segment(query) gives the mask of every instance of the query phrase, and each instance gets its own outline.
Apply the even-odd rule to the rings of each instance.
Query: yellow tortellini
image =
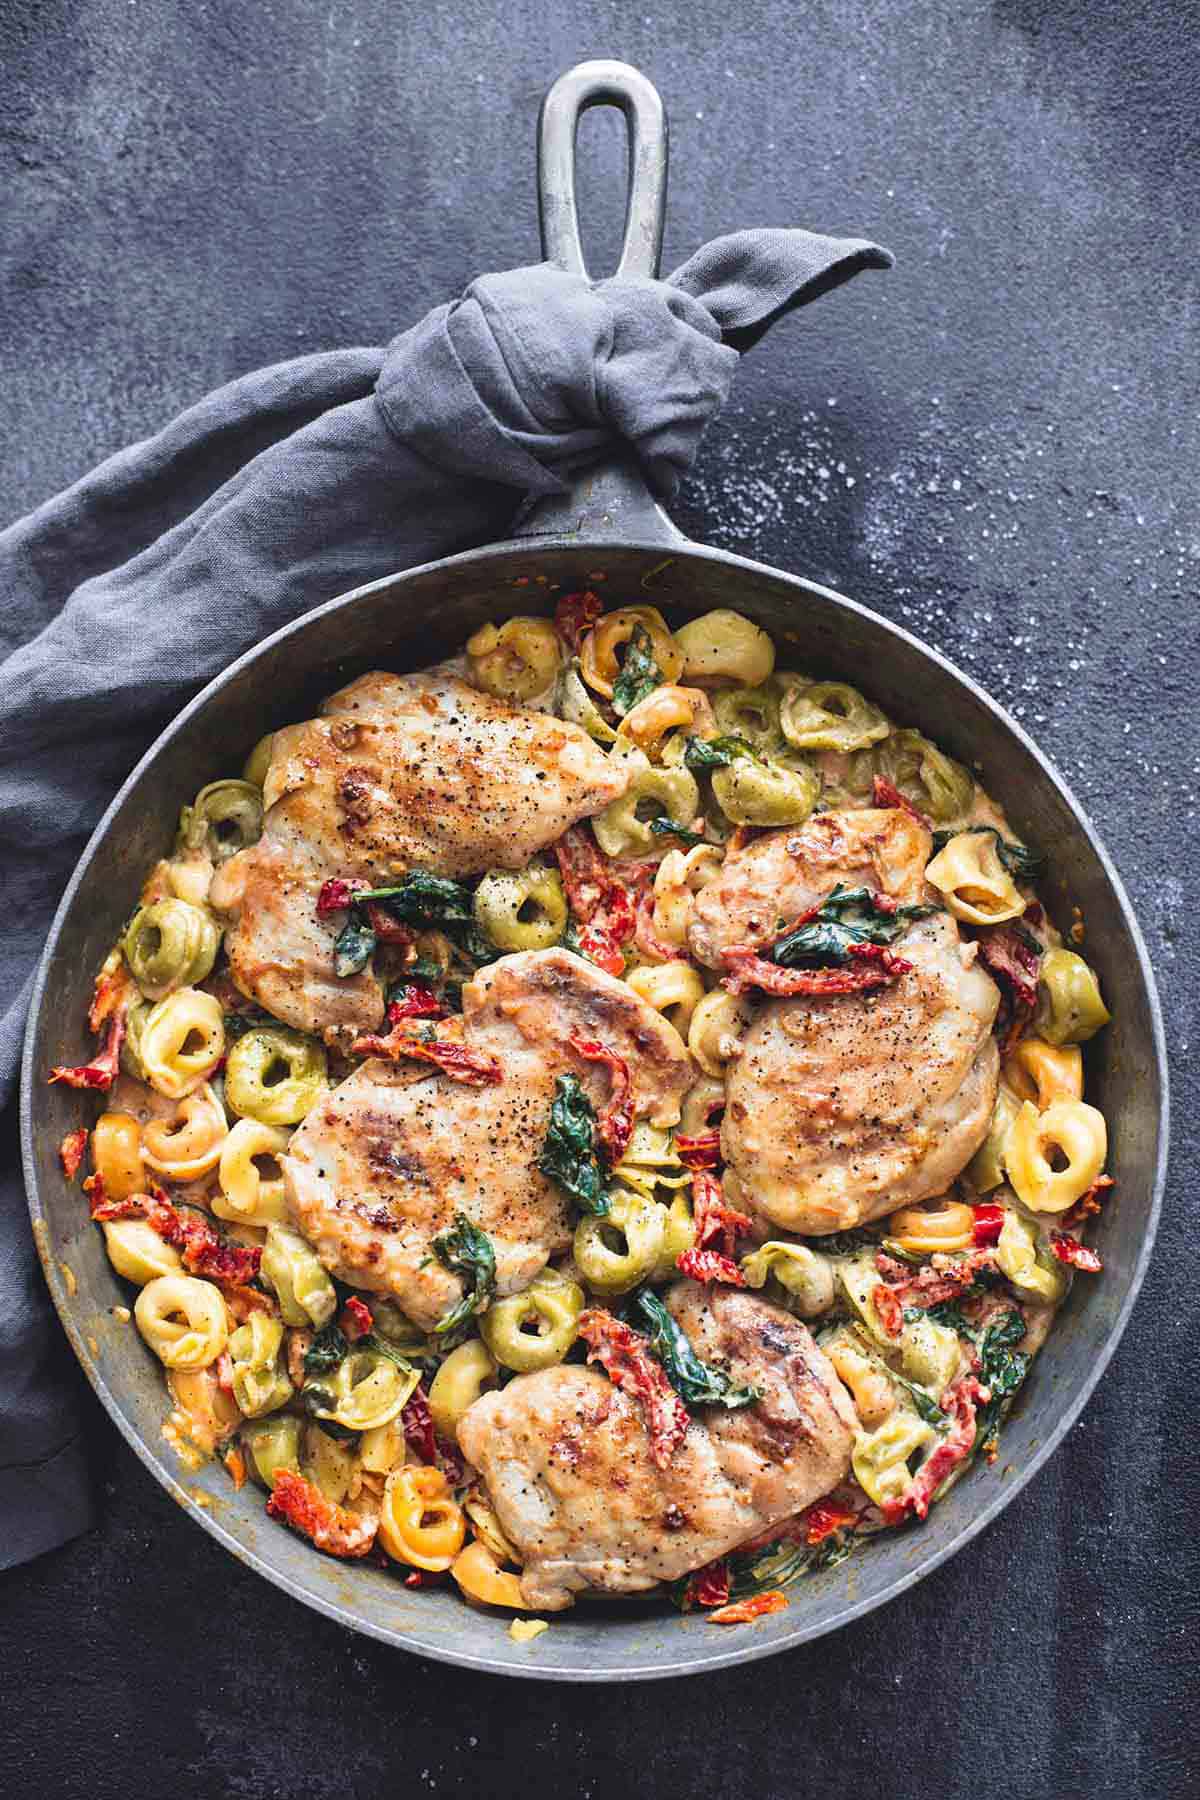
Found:
[[[586,1215],[576,1227],[573,1249],[574,1261],[588,1287],[605,1295],[626,1293],[652,1274],[663,1255],[667,1218],[666,1208],[637,1194],[617,1189],[612,1194],[609,1212],[602,1217]]]
[[[966,1174],[968,1181],[976,1193],[987,1193],[1002,1183],[1005,1178],[1004,1155],[1010,1131],[1020,1109],[1020,1101],[1002,1081],[998,1089],[992,1118],[987,1136],[967,1167]]]
[[[724,608],[711,611],[685,624],[675,635],[684,659],[684,673],[692,680],[715,683],[729,683],[742,687],[753,687],[767,680],[775,667],[775,647],[768,633],[742,614]]]
[[[270,766],[273,750],[274,733],[269,733],[258,739],[243,768],[242,777],[244,781],[261,790],[265,785],[268,770]]]
[[[91,1135],[91,1157],[94,1170],[99,1179],[106,1200],[122,1200],[146,1191],[146,1179],[141,1137],[141,1128],[136,1118],[125,1112],[106,1112],[97,1119]]]
[[[313,1326],[320,1328],[330,1321],[337,1309],[336,1290],[314,1251],[299,1233],[283,1225],[274,1224],[269,1227],[262,1253],[260,1272],[263,1279],[276,1295],[285,1325],[298,1327]]]
[[[687,1037],[689,1051],[700,1068],[714,1079],[722,1078],[726,1065],[739,1054],[744,1036],[753,1018],[753,1008],[746,996],[736,996],[718,987],[703,997],[696,1006],[691,1016]]]
[[[1078,1044],[1089,1041],[1112,1017],[1103,1002],[1095,973],[1078,953],[1059,947],[1048,951],[1042,961],[1039,976],[1039,1003],[1035,1024],[1042,1038],[1053,1045]]]
[[[805,1245],[784,1241],[769,1241],[743,1259],[740,1266],[747,1283],[752,1288],[761,1289],[771,1276],[784,1288],[795,1311],[803,1318],[816,1317],[830,1310],[834,1302],[835,1286],[833,1267],[829,1259]]]
[[[695,895],[720,872],[724,854],[719,846],[701,843],[686,851],[671,849],[659,864],[654,883],[653,927],[656,937],[668,944],[683,946],[692,914]]]
[[[647,634],[654,663],[662,684],[674,684],[683,671],[684,653],[657,608],[637,604],[602,616],[593,629],[585,634],[580,647],[581,676],[592,690],[611,700],[616,679],[622,670],[617,654],[630,643],[639,629]]]
[[[1034,1213],[1060,1213],[1069,1209],[1090,1188],[1102,1172],[1107,1154],[1107,1128],[1102,1112],[1080,1101],[1057,1101],[1040,1114],[1032,1103],[1024,1102],[1009,1133],[1005,1150],[1005,1163],[1011,1184],[1021,1202]]]
[[[922,1256],[938,1252],[950,1252],[965,1249],[973,1243],[975,1221],[974,1210],[970,1206],[944,1198],[939,1200],[901,1208],[887,1219],[888,1239],[901,1250]]]
[[[471,679],[475,686],[497,697],[521,701],[544,694],[554,683],[558,675],[561,657],[561,640],[552,622],[546,618],[520,615],[512,617],[500,626],[490,623],[478,628],[466,645]]]
[[[950,914],[962,921],[979,926],[992,925],[1020,917],[1025,909],[1026,901],[1001,862],[995,837],[991,832],[962,832],[951,838],[927,866],[925,879],[942,894]]]
[[[529,1603],[524,1599],[518,1576],[500,1566],[501,1560],[491,1543],[481,1535],[464,1548],[451,1565],[451,1574],[462,1593],[468,1598],[481,1604],[506,1607],[515,1610],[529,1610]]]
[[[711,776],[713,794],[723,813],[733,824],[751,826],[782,826],[802,823],[812,811],[820,796],[821,784],[817,771],[800,757],[789,763],[778,761],[767,762],[744,755],[734,758],[728,766],[716,769]]]
[[[899,1335],[893,1338],[884,1328],[874,1304],[874,1293],[882,1283],[869,1252],[838,1263],[837,1276],[845,1296],[872,1340],[889,1356],[896,1360],[903,1375],[939,1394],[950,1381],[958,1365],[960,1350],[957,1334],[948,1327],[938,1324],[923,1313],[912,1319],[905,1319]]]
[[[227,1311],[221,1293],[211,1282],[180,1274],[167,1274],[156,1277],[143,1287],[134,1305],[134,1317],[139,1333],[168,1369],[195,1370],[204,1368],[224,1351],[228,1337]]]
[[[915,729],[895,730],[879,745],[874,754],[878,771],[921,811],[940,825],[959,820],[970,810],[976,785],[970,772],[945,754]]]
[[[293,1393],[292,1382],[279,1366],[279,1354],[283,1339],[283,1326],[281,1321],[257,1310],[229,1336],[228,1348],[233,1364],[233,1392],[241,1413],[247,1417],[261,1416],[277,1410],[289,1401]]]
[[[663,1239],[659,1258],[648,1278],[651,1282],[662,1282],[674,1280],[678,1276],[677,1259],[695,1246],[696,1235],[692,1208],[686,1195],[682,1192],[675,1195],[668,1206],[659,1208],[665,1215]]]
[[[167,879],[174,897],[202,910],[206,903],[214,871],[213,861],[204,850],[179,852],[166,866]]]
[[[578,1322],[584,1306],[584,1293],[578,1283],[547,1269],[523,1292],[494,1302],[478,1321],[485,1344],[495,1361],[521,1373],[544,1368],[560,1363],[578,1335]]]
[[[196,1449],[209,1456],[238,1427],[242,1416],[234,1397],[222,1387],[218,1378],[218,1364],[214,1362],[199,1370],[167,1369],[166,1381],[177,1414],[183,1414],[183,1422],[172,1416],[164,1434],[178,1445],[175,1432],[182,1422],[185,1436]]]
[[[260,1485],[269,1490],[273,1488],[276,1476],[283,1469],[295,1474],[300,1474],[300,1445],[301,1421],[292,1414],[276,1414],[247,1424],[240,1433],[240,1440],[247,1456],[250,1474]]]
[[[614,1167],[613,1174],[618,1186],[631,1189],[646,1198],[653,1198],[658,1187],[681,1188],[690,1185],[691,1175],[684,1165],[669,1131],[649,1125],[646,1121],[638,1121],[634,1126],[629,1142],[621,1159]]]
[[[886,1369],[870,1351],[858,1332],[848,1326],[840,1326],[820,1339],[821,1347],[850,1394],[862,1425],[868,1430],[873,1430],[894,1413],[898,1403],[898,1392]]]
[[[141,1131],[142,1151],[146,1165],[167,1180],[180,1183],[196,1180],[210,1173],[219,1163],[228,1134],[228,1126],[223,1106],[211,1086],[206,1083],[179,1101],[175,1120],[169,1121],[154,1118],[147,1120]]]
[[[181,1270],[181,1260],[178,1252],[164,1241],[145,1219],[132,1219],[104,1221],[103,1230],[109,1259],[118,1274],[142,1288],[159,1277],[173,1274]]]
[[[1019,1040],[1004,1062],[1004,1080],[1021,1101],[1030,1100],[1042,1111],[1058,1100],[1081,1100],[1083,1096],[1082,1051],[1075,1045],[1052,1046],[1036,1036]]]
[[[685,767],[653,767],[642,750],[627,751],[623,759],[631,774],[626,792],[592,819],[596,841],[605,855],[615,858],[661,859],[672,846],[671,838],[651,831],[650,820],[664,817],[689,828],[699,808],[699,790],[694,777]]]
[[[322,1096],[327,1086],[325,1049],[313,1039],[282,1025],[247,1030],[230,1048],[225,1071],[225,1099],[232,1111],[242,1117],[277,1126],[299,1123]]]
[[[225,1038],[222,1010],[214,996],[187,986],[159,1001],[150,1011],[141,1028],[137,1051],[147,1081],[155,1090],[170,1099],[181,1099],[206,1081],[224,1054]]]
[[[771,684],[757,687],[739,687],[721,691],[714,696],[713,709],[719,734],[739,737],[761,756],[766,757],[783,750],[785,742],[780,724],[780,697]]]
[[[532,862],[522,871],[493,870],[483,877],[475,892],[473,908],[476,923],[498,948],[506,952],[546,949],[560,942],[567,923],[568,909],[559,873],[543,863]]]
[[[680,1133],[687,1136],[693,1136],[715,1128],[713,1121],[725,1103],[725,1086],[722,1080],[706,1076],[694,1084],[687,1092],[683,1099],[679,1129]]]
[[[852,1468],[856,1478],[873,1503],[882,1507],[902,1500],[911,1479],[909,1461],[936,1436],[930,1425],[905,1409],[897,1408],[885,1422],[874,1431],[856,1433],[852,1450]]]
[[[317,1388],[328,1392],[330,1404],[316,1407],[316,1417],[331,1419],[344,1428],[359,1432],[371,1430],[387,1424],[397,1417],[419,1383],[419,1370],[393,1358],[378,1348],[362,1345],[352,1347],[328,1380],[323,1378],[305,1393],[315,1395]]]
[[[564,720],[579,725],[597,742],[610,746],[616,741],[617,731],[610,725],[589,693],[582,679],[578,660],[574,660],[564,671],[560,679],[557,696],[557,711]]]
[[[263,799],[260,786],[247,780],[223,779],[209,784],[198,793],[194,802],[181,813],[179,835],[181,846],[186,849],[205,852],[217,866],[261,838],[263,822]]]
[[[138,909],[126,931],[122,943],[125,958],[142,994],[150,1001],[160,1001],[173,991],[193,986],[211,973],[220,943],[220,930],[213,918],[200,907],[178,898],[164,898]]]
[[[812,682],[792,688],[785,696],[779,712],[780,727],[788,742],[801,751],[836,751],[845,753],[864,749],[886,738],[891,728],[883,713],[854,688],[840,682]]]
[[[451,1496],[445,1474],[437,1468],[405,1465],[387,1476],[379,1519],[378,1540],[385,1552],[394,1559],[431,1572],[448,1570],[464,1544],[466,1528],[465,1514]]]
[[[302,1474],[317,1487],[325,1497],[336,1504],[342,1504],[347,1498],[356,1474],[356,1453],[354,1447],[331,1436],[315,1422],[310,1422],[303,1429],[300,1440]]]
[[[688,961],[680,959],[657,965],[646,965],[631,971],[626,978],[630,988],[649,1005],[664,1016],[682,1037],[687,1038],[694,1013],[705,996],[704,981],[698,970]]]
[[[455,1443],[458,1423],[470,1406],[489,1388],[496,1385],[497,1364],[486,1345],[480,1339],[471,1339],[450,1352],[437,1370],[429,1389],[429,1406],[435,1427],[440,1436],[449,1443]]]
[[[383,1424],[369,1429],[362,1433],[359,1443],[359,1466],[365,1473],[386,1475],[407,1461],[407,1444],[402,1419],[398,1417]]]
[[[289,1134],[286,1130],[250,1119],[236,1121],[221,1147],[218,1169],[220,1192],[212,1196],[210,1204],[215,1215],[223,1220],[254,1227],[268,1227],[273,1224],[287,1224],[289,1217],[283,1181],[280,1177],[265,1178],[256,1159],[277,1157],[286,1149]]]
[[[671,685],[656,688],[626,714],[617,733],[618,746],[630,744],[642,750],[653,760],[658,754],[668,733],[677,729],[707,737],[714,734],[715,720],[708,697],[699,689]]]
[[[1052,1304],[1058,1303],[1066,1292],[1068,1277],[1065,1267],[1049,1254],[1042,1251],[1036,1231],[1012,1206],[1004,1208],[1004,1218],[996,1250],[997,1263],[1002,1272],[1020,1291]]]

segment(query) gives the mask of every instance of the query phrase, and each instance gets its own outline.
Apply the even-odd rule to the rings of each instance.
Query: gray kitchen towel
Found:
[[[0,963],[0,1095],[6,1130],[0,1190],[0,1567],[24,1561],[85,1529],[92,1514],[72,1371],[37,1268],[15,1155],[13,1091],[32,972],[58,897],[103,807],[142,751],[186,700],[245,649],[311,607],[370,579],[501,536],[525,500],[566,491],[566,476],[620,443],[632,447],[654,491],[669,499],[690,465],[705,427],[725,401],[739,355],[779,316],[891,257],[872,243],[764,228],[715,239],[667,279],[590,280],[544,265],[484,277],[382,349],[345,349],[294,360],[247,375],[203,399],[155,436],[119,453],[0,536],[0,882],[5,928]]]

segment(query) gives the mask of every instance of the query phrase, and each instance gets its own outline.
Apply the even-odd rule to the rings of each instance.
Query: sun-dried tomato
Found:
[[[440,999],[426,983],[413,982],[393,991],[393,997],[388,1004],[386,1017],[388,1025],[394,1025],[404,1018],[423,1018],[440,1019],[448,1016],[447,1010]]]
[[[583,954],[607,973],[618,977],[624,974],[625,958],[614,934],[605,926],[589,923],[578,928],[576,936],[579,947]]]
[[[684,1166],[693,1172],[715,1169],[721,1161],[720,1131],[710,1130],[690,1136],[677,1134],[675,1140],[675,1147]]]
[[[579,1334],[589,1347],[588,1362],[599,1361],[616,1387],[641,1404],[645,1416],[652,1459],[661,1470],[667,1468],[687,1434],[690,1415],[674,1390],[662,1365],[650,1355],[645,1338],[603,1308],[589,1308],[579,1318]]]
[[[381,902],[364,902],[363,909],[371,929],[380,943],[408,946],[414,942],[415,934],[409,926],[396,919]]]
[[[654,928],[655,895],[653,889],[648,887],[641,895],[637,904],[634,940],[637,950],[644,956],[652,960],[667,962],[674,960],[679,954],[678,947],[659,938]]]
[[[751,1622],[763,1616],[773,1614],[786,1609],[789,1603],[786,1594],[778,1588],[750,1596],[722,1607],[708,1615],[708,1622],[729,1625]]]
[[[1003,1227],[1004,1217],[1004,1209],[999,1205],[988,1203],[974,1205],[973,1241],[974,1245],[980,1247],[995,1245],[998,1241]]]
[[[554,616],[555,627],[571,649],[577,651],[583,634],[593,627],[603,612],[603,603],[599,595],[589,589],[561,596],[556,605]]]
[[[355,1040],[350,1049],[357,1055],[379,1055],[392,1060],[411,1059],[429,1062],[442,1070],[448,1077],[465,1085],[480,1086],[500,1083],[504,1077],[501,1066],[494,1058],[472,1050],[458,1040],[418,1036],[402,1020],[394,1024],[386,1036],[366,1035]]]
[[[1070,1234],[1056,1231],[1052,1233],[1050,1247],[1054,1255],[1063,1263],[1084,1272],[1099,1273],[1103,1268],[1102,1260],[1097,1252]]]
[[[1102,1174],[1081,1197],[1070,1210],[1061,1216],[1060,1223],[1064,1230],[1074,1230],[1083,1226],[1090,1217],[1099,1213],[1102,1205],[1101,1196],[1115,1185],[1113,1177]]]
[[[896,1525],[911,1512],[922,1520],[927,1516],[933,1495],[952,1470],[969,1455],[974,1445],[976,1430],[976,1402],[990,1399],[990,1392],[971,1374],[960,1378],[942,1398],[942,1410],[952,1417],[950,1433],[940,1440],[913,1477],[900,1499],[885,1502],[881,1510],[888,1524]]]
[[[72,1067],[58,1066],[52,1068],[48,1078],[49,1083],[61,1082],[78,1089],[94,1089],[104,1091],[110,1089],[118,1073],[121,1049],[126,1034],[128,1014],[132,999],[131,991],[126,991],[104,1023],[101,1047],[89,1063]]]
[[[436,1464],[436,1433],[426,1391],[423,1383],[419,1383],[406,1403],[400,1415],[406,1442],[425,1463],[432,1466]]]
[[[729,1600],[730,1576],[728,1560],[721,1558],[695,1571],[688,1580],[684,1597],[684,1610],[694,1607],[708,1608],[725,1605]]]
[[[370,884],[362,879],[350,879],[332,878],[325,881],[319,892],[316,907],[317,917],[322,918],[349,908],[356,893],[365,890]]]
[[[327,1499],[315,1485],[289,1470],[281,1469],[275,1474],[273,1491],[267,1502],[267,1512],[270,1517],[282,1520],[309,1538],[317,1548],[335,1556],[357,1558],[366,1555],[373,1545],[378,1522],[353,1513]]]
[[[887,1335],[894,1339],[901,1335],[903,1328],[903,1310],[894,1290],[882,1281],[872,1291],[872,1299],[873,1307],[880,1324]]]
[[[1016,1041],[1036,1009],[1041,952],[1010,926],[982,927],[976,934],[979,957],[1001,990],[1002,1004],[997,1023],[1002,1050],[1007,1050]]]
[[[858,1513],[853,1509],[834,1500],[823,1500],[808,1508],[800,1517],[799,1523],[802,1527],[805,1542],[811,1546],[816,1546],[839,1531],[854,1527],[858,1520]]]
[[[72,1182],[77,1175],[85,1154],[89,1135],[87,1128],[80,1128],[64,1136],[59,1148],[60,1162],[67,1180]]]
[[[855,960],[855,966],[803,969],[785,968],[762,957],[753,949],[741,946],[726,950],[724,957],[727,972],[722,983],[731,993],[740,994],[755,988],[775,996],[834,996],[870,991],[888,985],[914,966],[884,946],[866,943],[847,946],[849,953]]]
[[[703,1250],[717,1249],[727,1257],[733,1256],[737,1236],[748,1233],[752,1227],[751,1218],[726,1205],[721,1180],[709,1170],[696,1170],[691,1177],[696,1249]]]
[[[626,1060],[596,1040],[573,1034],[569,1040],[570,1047],[585,1061],[600,1063],[609,1073],[610,1091],[607,1103],[597,1118],[597,1134],[610,1167],[619,1162],[628,1146],[633,1127],[633,1104],[631,1074]]]
[[[742,1287],[746,1285],[745,1276],[737,1263],[732,1258],[717,1251],[692,1248],[680,1254],[675,1261],[680,1274],[701,1284],[719,1282],[729,1286]]]
[[[370,1333],[374,1327],[374,1320],[369,1307],[358,1295],[353,1295],[346,1302],[338,1318],[338,1325],[346,1338],[353,1342]]]
[[[875,776],[872,786],[872,802],[876,808],[902,809],[928,829],[932,829],[930,819],[891,782],[884,777]]]

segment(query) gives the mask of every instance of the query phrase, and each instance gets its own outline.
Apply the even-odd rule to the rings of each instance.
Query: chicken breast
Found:
[[[675,1029],[622,983],[569,952],[550,950],[509,956],[482,970],[463,990],[462,1041],[501,1066],[502,1080],[482,1086],[465,1085],[417,1063],[370,1058],[311,1111],[280,1158],[291,1212],[328,1270],[358,1287],[391,1295],[417,1326],[429,1330],[462,1293],[462,1283],[436,1259],[431,1243],[462,1211],[491,1238],[495,1253],[499,1294],[519,1291],[571,1240],[572,1220],[562,1193],[535,1167],[547,1131],[558,1073],[576,1072],[599,1112],[610,1097],[606,1068],[571,1048],[572,1036],[597,1040],[628,1065],[634,1115],[664,1126],[675,1122],[692,1073],[686,1050]]]
[[[667,1297],[671,1309],[703,1359],[727,1366],[737,1382],[759,1387],[762,1399],[742,1410],[699,1409],[667,1470],[658,1469],[651,1456],[642,1407],[596,1371],[570,1364],[519,1377],[473,1404],[458,1424],[459,1445],[482,1478],[501,1527],[523,1561],[521,1592],[531,1608],[560,1611],[585,1588],[629,1595],[692,1571],[799,1511],[838,1484],[848,1469],[856,1416],[836,1374],[803,1325],[784,1310],[743,1292],[679,1282]]]
[[[727,1103],[721,1129],[728,1198],[755,1218],[766,1236],[772,1226],[805,1235],[845,1230],[911,1202],[944,1193],[986,1136],[998,1085],[998,1050],[992,1031],[999,991],[977,960],[975,944],[961,942],[954,919],[942,912],[915,924],[894,948],[913,967],[891,985],[868,993],[771,1001],[749,1029],[727,1079]]]
[[[821,901],[839,882],[849,887],[867,884],[904,904],[919,903],[924,897],[924,870],[930,858],[932,841],[929,831],[907,811],[898,808],[868,808],[815,814],[800,827],[773,831],[728,854],[718,876],[697,894],[688,934],[691,953],[705,965],[719,969],[725,951],[736,946],[759,947],[773,939],[799,915]]]
[[[382,989],[370,969],[339,981],[332,969],[333,926],[316,916],[317,894],[327,878],[364,878],[379,886],[416,867],[459,879],[492,868],[519,869],[578,820],[600,810],[623,792],[629,776],[578,727],[478,692],[447,667],[412,675],[367,674],[325,701],[320,718],[276,732],[264,792],[267,814],[261,840],[228,861],[214,879],[209,899],[233,920],[225,944],[237,986],[285,1022],[306,1031],[375,1028],[383,1017]]]

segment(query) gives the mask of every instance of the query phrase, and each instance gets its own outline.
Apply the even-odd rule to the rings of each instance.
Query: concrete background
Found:
[[[748,223],[794,223],[877,236],[899,262],[779,327],[746,361],[734,401],[708,437],[678,516],[694,534],[830,582],[922,634],[990,688],[1033,730],[1091,811],[1129,885],[1158,966],[1176,1060],[1177,1151],[1159,1255],[1110,1376],[1052,1464],[979,1543],[881,1614],[806,1651],[689,1685],[579,1692],[454,1674],[343,1634],[238,1567],[177,1513],[91,1407],[104,1522],[94,1534],[0,1580],[0,1726],[13,1793],[276,1796],[524,1793],[532,1780],[571,1794],[755,1795],[1169,1796],[1195,1783],[1197,1559],[1193,1541],[1196,1205],[1189,1156],[1198,1093],[1188,1054],[1199,983],[1194,927],[1199,423],[1196,350],[1200,32],[1172,0],[779,0],[447,5],[444,0],[0,0],[0,517],[13,517],[217,383],[255,365],[339,342],[382,342],[480,271],[537,257],[532,131],[540,92],[570,62],[602,53],[636,61],[662,89],[674,132],[667,267],[708,236]],[[598,265],[618,232],[616,130],[593,115],[583,196]]]

